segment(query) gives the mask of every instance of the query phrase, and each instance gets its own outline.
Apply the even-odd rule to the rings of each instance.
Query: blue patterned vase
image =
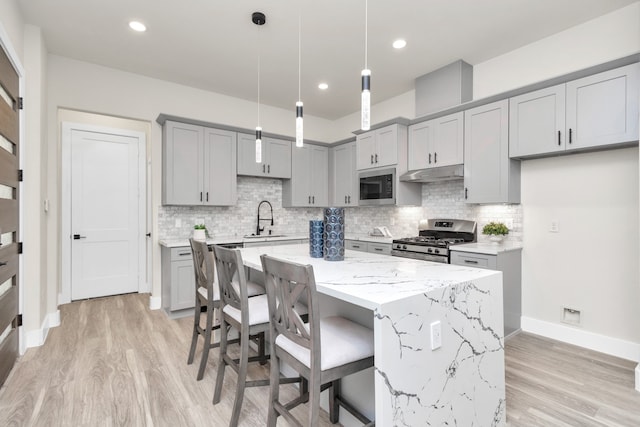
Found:
[[[344,208],[324,208],[324,248],[323,252],[325,261],[340,261],[344,260]]]
[[[324,225],[322,220],[309,220],[309,246],[310,256],[313,258],[323,258],[323,235]]]

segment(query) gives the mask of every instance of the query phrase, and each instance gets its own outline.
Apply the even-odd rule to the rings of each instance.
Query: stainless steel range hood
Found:
[[[420,182],[424,183],[445,181],[463,179],[464,175],[464,169],[462,164],[446,166],[424,169],[412,170],[408,171],[400,176],[399,180],[407,182]]]

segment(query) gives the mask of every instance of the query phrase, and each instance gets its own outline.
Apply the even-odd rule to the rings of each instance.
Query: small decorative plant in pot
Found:
[[[206,228],[205,224],[195,224],[194,227],[193,238],[196,240],[202,241],[206,241],[207,235],[208,234]]]
[[[498,222],[488,222],[483,228],[482,233],[489,236],[489,239],[493,242],[498,243],[503,240],[504,236],[508,234],[509,230],[504,223]]]

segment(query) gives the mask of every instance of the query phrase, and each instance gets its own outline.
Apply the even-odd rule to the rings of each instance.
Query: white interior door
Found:
[[[139,283],[140,235],[143,231],[140,226],[139,197],[139,138],[134,136],[71,129],[71,300],[134,292],[138,291]]]

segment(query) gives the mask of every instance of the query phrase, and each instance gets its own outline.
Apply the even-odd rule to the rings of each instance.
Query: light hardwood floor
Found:
[[[133,294],[78,302],[61,306],[61,326],[51,330],[44,346],[30,349],[21,357],[0,393],[0,426],[207,426],[226,426],[230,417],[236,375],[230,371],[226,376],[221,404],[211,404],[218,350],[211,350],[208,366],[203,381],[195,381],[198,364],[186,365],[191,333],[192,318],[169,320],[163,312],[148,310],[148,295]],[[633,389],[633,363],[531,335],[520,334],[508,341],[506,347],[507,419],[510,426],[640,426],[640,394]],[[264,426],[266,417],[267,388],[247,389],[240,421],[240,426]],[[267,367],[251,366],[249,374],[254,378],[267,376]],[[296,392],[292,385],[282,389],[292,397]],[[307,407],[302,406],[297,413],[302,420]],[[323,412],[321,426],[331,425]],[[283,419],[277,425],[286,425]]]

